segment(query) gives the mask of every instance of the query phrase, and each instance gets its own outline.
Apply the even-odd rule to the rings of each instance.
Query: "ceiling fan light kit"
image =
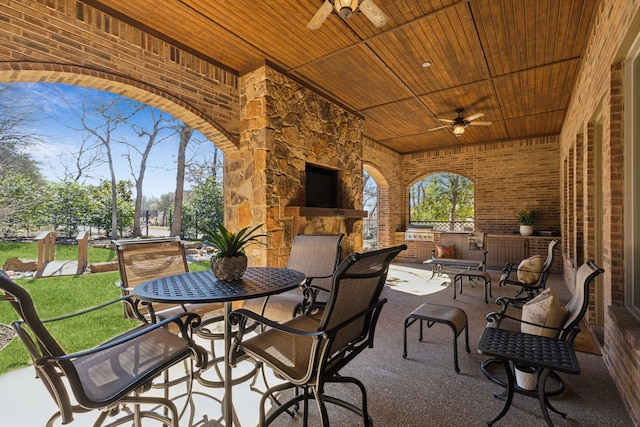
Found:
[[[462,124],[455,124],[452,130],[454,135],[458,137],[464,134],[465,130],[465,126]]]

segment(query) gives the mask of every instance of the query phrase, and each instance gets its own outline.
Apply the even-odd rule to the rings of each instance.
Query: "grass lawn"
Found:
[[[29,260],[37,260],[38,256],[38,247],[37,243],[0,242],[0,267],[4,265],[5,261],[10,258],[19,258]],[[117,258],[113,250],[101,248],[96,248],[89,246],[88,251],[88,257],[89,263],[94,263],[114,261]],[[55,249],[55,260],[78,260],[78,248],[76,245],[56,244]]]
[[[32,279],[17,279],[17,283],[27,289],[34,301],[37,310],[41,318],[50,318],[74,312],[118,298],[121,291],[114,285],[119,279],[119,272],[112,272]],[[136,326],[136,322],[124,318],[122,302],[93,313],[68,320],[46,324],[52,334],[65,350],[69,353],[94,346],[118,334]],[[16,338],[0,351],[0,374],[19,368],[27,366],[31,363],[26,349],[20,340]],[[4,264],[6,259],[16,257],[28,259],[37,259],[37,245],[29,243],[0,243],[0,265]],[[89,247],[89,263],[110,261],[116,259],[113,250]],[[8,302],[0,301],[0,324],[9,325],[18,318],[16,312]],[[77,247],[69,245],[56,245],[56,259],[64,260],[77,258]],[[191,263],[189,268],[194,271],[208,268],[208,262]]]

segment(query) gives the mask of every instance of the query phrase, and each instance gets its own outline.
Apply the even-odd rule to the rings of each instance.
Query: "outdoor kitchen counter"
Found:
[[[487,269],[502,269],[506,263],[518,263],[523,259],[536,254],[546,256],[549,242],[553,239],[562,239],[558,236],[542,236],[538,235],[526,236],[514,234],[486,233],[484,249],[488,251],[487,258]],[[470,250],[467,241],[469,233],[463,232],[449,232],[445,233],[433,232],[433,242],[426,239],[414,240],[405,240],[406,231],[396,231],[394,235],[394,244],[407,243],[408,249],[401,254],[399,261],[417,263],[421,263],[425,260],[431,258],[435,243],[446,244],[454,244],[462,256],[456,255],[456,258],[473,259],[482,257],[482,250]],[[551,270],[552,273],[562,273],[561,257],[556,254]],[[555,251],[561,251],[560,246]],[[473,256],[477,252],[477,257]]]

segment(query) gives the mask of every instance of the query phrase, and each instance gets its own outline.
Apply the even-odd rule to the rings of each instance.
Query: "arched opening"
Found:
[[[367,232],[372,234],[369,235],[365,234],[364,238],[371,236],[370,242],[365,242],[366,249],[375,243],[376,247],[381,247],[388,246],[392,240],[392,229],[394,229],[390,221],[390,183],[378,167],[369,163],[363,163],[363,177],[369,177],[363,180],[363,201],[364,207],[368,212],[368,216],[363,227],[363,234]]]
[[[378,225],[378,215],[379,211],[378,206],[378,186],[374,178],[365,170],[363,170],[363,208],[368,212],[368,216],[363,220],[363,241],[365,250],[373,250],[377,249]]]
[[[439,173],[429,175],[414,182],[409,189],[410,215],[410,223],[419,224],[432,227],[434,231],[474,231],[474,182],[461,175],[450,173]]]
[[[68,85],[63,82],[75,83],[80,77],[67,73],[42,72],[40,79],[34,79],[34,72],[26,74],[23,82],[19,74],[12,76],[11,83],[0,86],[14,91],[21,90],[23,96],[11,96],[16,101],[30,102],[43,108],[38,118],[29,124],[35,136],[24,148],[44,166],[51,164],[41,175],[45,183],[53,182],[57,184],[54,193],[43,194],[55,206],[62,192],[66,195],[69,208],[85,206],[98,199],[102,183],[110,181],[116,183],[117,201],[128,194],[135,197],[135,208],[131,208],[131,197],[118,214],[122,219],[127,211],[134,218],[117,225],[121,233],[127,225],[130,229],[122,235],[150,235],[148,226],[166,226],[160,235],[169,234],[169,227],[176,219],[168,195],[175,195],[177,186],[176,166],[180,141],[184,139],[184,129],[189,129],[185,166],[192,170],[187,170],[186,190],[188,197],[212,183],[217,187],[219,202],[217,219],[222,220],[223,204],[223,149],[234,151],[236,147],[215,124],[204,120],[182,103],[133,87],[99,78],[82,78],[82,85]],[[174,204],[180,207],[183,226],[177,233],[184,237],[197,237],[198,205],[202,206],[201,212],[212,213],[211,202],[214,197],[209,194],[199,194],[199,204],[190,197],[184,198]],[[103,109],[108,102],[117,106],[110,112],[112,124],[126,120],[127,116],[138,123],[128,123],[128,133],[113,134],[112,152],[104,152],[104,135],[95,132],[99,126],[94,120],[101,107],[96,107],[98,99],[103,101]],[[66,209],[64,213],[57,212],[56,216],[76,217],[71,223],[74,227],[83,222],[99,229],[114,230],[107,224],[96,224],[96,213],[91,217],[77,209]],[[211,139],[223,142],[221,148],[212,143]],[[24,88],[25,83],[40,80],[46,83],[28,83],[29,89]],[[46,222],[42,219],[29,224],[33,226]],[[141,140],[148,141],[148,146],[140,145]],[[52,220],[56,225],[65,218]],[[88,99],[94,104],[90,112]],[[149,128],[143,126],[142,121],[148,122]],[[106,167],[110,159],[113,168]],[[73,198],[82,197],[86,203]],[[141,156],[148,156],[143,164]],[[118,107],[118,100],[123,100],[122,105]],[[110,204],[107,196],[104,205]]]

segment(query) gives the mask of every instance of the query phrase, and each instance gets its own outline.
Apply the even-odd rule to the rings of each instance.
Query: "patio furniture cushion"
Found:
[[[435,243],[436,255],[439,258],[454,258],[455,256],[455,247],[454,245],[448,246],[436,244]]]
[[[517,271],[517,275],[518,279],[521,283],[530,284],[537,282],[539,278],[544,266],[544,262],[540,256],[541,255],[535,255],[526,259],[522,260],[518,267]]]
[[[537,296],[523,305],[522,312],[522,320],[539,325],[557,329],[550,329],[532,325],[525,323],[521,323],[521,332],[526,333],[540,335],[553,338],[557,338],[562,327],[567,317],[567,310],[563,307],[555,296],[550,288],[546,289]]]

